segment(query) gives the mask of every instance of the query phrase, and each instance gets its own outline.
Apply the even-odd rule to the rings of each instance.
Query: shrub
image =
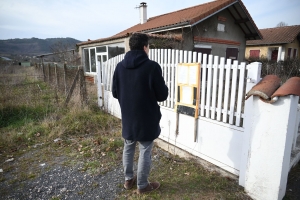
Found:
[[[254,62],[261,62],[262,64],[261,77],[263,77],[267,75],[276,75],[281,78],[282,82],[283,83],[290,78],[295,76],[300,77],[300,60],[299,58],[293,59],[288,59],[284,61],[278,61],[280,62],[275,61],[267,60],[269,59],[263,57],[261,58],[251,58],[251,57],[247,59],[249,63]]]

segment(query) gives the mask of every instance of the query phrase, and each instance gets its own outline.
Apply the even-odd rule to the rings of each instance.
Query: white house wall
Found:
[[[235,21],[230,12],[226,9],[216,14],[226,20],[224,21],[218,20],[218,17],[211,17],[198,24],[193,27],[192,34],[190,28],[186,28],[186,33],[189,36],[184,38],[185,44],[187,43],[194,48],[194,44],[211,46],[212,48],[211,55],[217,55],[220,57],[226,57],[226,48],[237,48],[239,52],[237,60],[240,62],[244,61],[245,57],[245,53],[246,43],[245,35],[241,29]],[[187,42],[190,38],[194,39],[194,36],[199,36],[205,38],[212,38],[224,40],[233,41],[240,43],[239,45],[235,44],[236,45],[230,44],[224,44],[224,41],[219,43],[215,42],[201,42],[192,40],[192,41]],[[225,31],[217,31],[218,24],[223,24],[225,27]],[[192,48],[186,48],[184,49],[192,50]]]

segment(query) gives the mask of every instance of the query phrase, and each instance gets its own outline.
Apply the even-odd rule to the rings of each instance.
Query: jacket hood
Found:
[[[123,59],[122,63],[125,68],[136,68],[140,66],[141,66],[141,64],[148,60],[149,60],[148,56],[145,51],[141,50],[132,50],[128,52],[127,52],[124,59]]]

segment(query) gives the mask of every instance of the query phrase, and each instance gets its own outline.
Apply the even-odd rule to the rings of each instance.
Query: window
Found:
[[[107,60],[107,55],[103,55],[103,53],[101,56],[101,54],[97,56],[97,61],[99,62],[100,68],[99,66],[101,78],[103,84],[103,78],[102,80],[103,76],[102,78],[103,68],[103,62],[106,62]]]
[[[118,44],[114,44],[108,45],[108,57],[109,59],[118,55],[125,53],[125,48],[124,43],[116,43]]]
[[[271,60],[273,61],[277,61],[278,55],[278,50],[276,49],[272,51],[271,56]]]
[[[225,24],[222,24],[218,23],[217,30],[217,31],[224,32],[225,30]]]
[[[297,58],[297,49],[294,49],[293,58]]]
[[[91,48],[93,49],[90,49],[91,64],[91,72],[96,72],[96,61],[95,48]]]
[[[89,54],[89,49],[84,49],[84,68],[85,72],[90,72],[90,68],[89,65],[90,67]]]
[[[288,48],[288,53],[287,57],[290,58],[291,58],[292,54],[291,56],[292,48]]]
[[[238,59],[238,48],[227,48],[226,51],[226,59],[231,59],[232,61],[233,64],[233,61]]]
[[[260,56],[260,50],[250,50],[250,58],[259,58]]]
[[[85,72],[96,72],[96,59],[95,48],[91,48],[89,49],[85,49],[83,50],[84,58],[84,68]]]
[[[98,53],[107,52],[106,47],[107,46],[103,46],[101,47],[96,47],[96,52]]]
[[[202,53],[202,56],[201,61],[203,61],[203,54],[205,54],[210,55],[212,51],[211,46],[207,45],[195,45],[193,51],[195,51],[199,53]]]
[[[83,50],[83,57],[84,63],[83,61],[85,72],[94,73],[98,72],[97,71],[97,66],[100,67],[100,71],[101,73],[102,64],[109,59],[118,55],[125,53],[125,44],[123,43],[116,43],[114,44],[107,45],[92,47],[84,49]]]
[[[103,55],[103,62],[106,62],[107,60],[107,56],[105,55]]]

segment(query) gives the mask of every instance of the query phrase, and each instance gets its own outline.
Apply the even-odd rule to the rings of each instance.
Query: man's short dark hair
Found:
[[[129,45],[131,50],[144,50],[144,46],[148,46],[148,41],[149,39],[147,35],[142,33],[136,33],[132,34],[132,35],[129,40]]]

